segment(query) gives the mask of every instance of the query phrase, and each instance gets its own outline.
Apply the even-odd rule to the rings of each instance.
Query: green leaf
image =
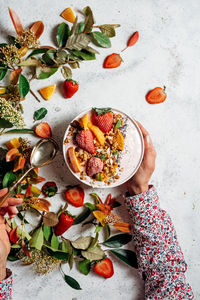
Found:
[[[103,33],[98,31],[94,31],[93,33],[92,31],[92,35],[95,41],[98,45],[102,47],[107,48],[111,47],[111,43],[109,38]]]
[[[90,214],[91,214],[91,210],[88,208],[86,208],[82,213],[75,218],[73,225],[76,225],[80,223],[86,219],[87,219]]]
[[[62,65],[66,63],[67,61],[67,59],[68,55],[66,51],[62,49],[58,49],[56,53],[55,54],[55,61],[57,65]]]
[[[4,47],[8,45],[7,43],[2,43],[1,42],[0,47]]]
[[[64,274],[63,279],[64,277],[65,282],[71,287],[74,289],[79,290],[81,290],[81,288],[79,284],[75,279],[70,276]]]
[[[29,58],[25,60],[23,60],[20,64],[19,62],[18,66],[37,66],[41,65],[41,62],[38,60],[34,58]]]
[[[57,251],[51,250],[48,246],[48,250],[47,251],[49,255],[57,259],[65,261],[68,261],[69,255],[70,254],[61,251]],[[46,244],[45,246],[47,247]]]
[[[40,67],[36,67],[36,78],[39,79],[44,79],[48,78],[54,74],[58,69],[58,67],[42,67],[44,68]]]
[[[10,187],[12,183],[16,180],[16,177],[13,172],[7,172],[4,176],[2,184],[3,188]]]
[[[83,21],[79,23],[77,32],[80,33],[82,33],[84,31],[85,23],[84,21]]]
[[[66,251],[68,254],[69,252],[69,255],[73,254],[73,250],[74,250],[71,245],[70,241],[63,238],[63,242],[65,243]]]
[[[89,271],[90,273],[91,265],[90,260],[86,259],[84,260],[79,262],[78,265],[80,270],[84,275],[88,275]]]
[[[86,207],[90,209],[90,211],[92,211],[96,210],[96,206],[95,205],[88,202],[87,202],[83,205]]]
[[[110,37],[110,38],[115,36],[116,34],[115,29],[113,28],[114,27],[108,24],[104,24],[104,25],[99,26],[99,28],[101,31],[102,32],[108,37]]]
[[[72,53],[74,53],[72,54],[78,57],[80,57],[85,60],[95,60],[96,58],[95,54],[83,49],[81,51],[75,50],[74,49]]]
[[[81,50],[86,48],[90,42],[91,40],[89,36],[85,34],[72,34],[68,39],[65,47],[68,49],[73,50]]]
[[[51,235],[51,228],[49,226],[45,225],[43,227],[43,231],[45,239],[46,239],[48,242]]]
[[[97,204],[101,203],[99,196],[95,193],[90,193],[90,197],[91,196],[94,198],[95,202],[95,204]]]
[[[7,72],[7,69],[0,69],[0,80],[2,80],[5,76]]]
[[[36,49],[31,52],[27,57],[28,58],[29,58],[35,55],[46,53],[49,49],[44,48],[42,49]]]
[[[115,201],[112,206],[112,208],[115,208],[121,206],[121,203],[117,201]]]
[[[43,245],[44,239],[42,227],[40,227],[40,228],[36,230],[31,239],[29,243],[30,247],[37,248],[35,249],[41,250]]]
[[[34,118],[35,122],[36,120],[40,120],[44,118],[46,116],[47,112],[48,112],[46,108],[43,107],[34,112]]]
[[[23,133],[28,134],[33,134],[35,131],[31,129],[28,129],[24,128],[22,129],[12,129],[5,132],[6,133],[11,133],[9,134],[14,133],[21,133],[19,134]]]
[[[105,113],[112,112],[112,109],[110,107],[104,108],[99,108],[93,107],[92,109],[99,115],[104,115]]]
[[[121,120],[118,120],[116,124],[115,123],[115,128],[117,128],[117,129],[121,127]]]
[[[46,53],[42,55],[42,59],[41,60],[48,66],[55,65],[57,63],[55,59],[56,50],[52,49],[49,49]]]
[[[2,118],[0,118],[0,128],[9,128],[13,127],[13,124],[6,120]]]
[[[66,66],[64,66],[61,68],[61,72],[64,78],[65,79],[72,78],[72,72],[70,68]]]
[[[97,232],[95,238],[94,237],[88,249],[89,250],[90,250],[96,247],[97,243],[98,243],[98,239],[99,235]]]
[[[84,49],[95,54],[100,54],[97,50],[89,46],[88,46]]]
[[[96,176],[97,181],[102,181],[102,177],[101,173],[97,173]]]
[[[17,217],[21,220],[23,220],[25,224],[29,224],[29,223],[24,217],[20,211],[19,211],[17,215]]]
[[[20,98],[23,99],[24,99],[27,94],[28,93],[30,88],[29,83],[25,77],[23,76],[25,75],[20,74],[19,79],[19,90]]]
[[[90,236],[84,236],[86,237],[81,237],[74,241],[71,241],[72,246],[77,249],[85,250],[88,249],[88,248],[93,240],[94,239]]]
[[[136,253],[130,250],[124,249],[117,249],[115,250],[110,250],[110,252],[130,266],[137,269],[138,267]]]
[[[88,6],[86,6],[83,10],[84,15],[86,16],[85,21],[85,26],[83,31],[86,32],[90,32],[91,29],[95,22],[91,8]]]
[[[99,224],[98,224],[95,229],[95,233],[96,233],[100,232],[103,227],[104,226],[102,226]]]
[[[110,236],[110,228],[108,224],[104,225],[105,236],[105,240],[107,240]]]
[[[53,233],[51,240],[51,248],[56,249],[54,250],[58,250],[59,245],[59,241],[56,235],[54,234]]]
[[[121,233],[123,234],[118,234],[113,236],[106,240],[103,244],[104,245],[108,247],[114,248],[118,248],[128,243],[132,240],[132,236],[131,235],[126,233]]]
[[[89,261],[99,260],[103,259],[105,256],[105,254],[103,250],[98,246],[94,247],[93,249],[85,251],[81,251],[82,256],[85,258],[91,260]]]
[[[56,37],[57,41],[59,47],[64,47],[66,44],[68,38],[70,34],[70,30],[69,26],[65,23],[64,22],[62,23],[58,26],[57,35]]]

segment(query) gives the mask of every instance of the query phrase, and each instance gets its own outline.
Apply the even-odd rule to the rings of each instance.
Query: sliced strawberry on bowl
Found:
[[[157,87],[153,89],[147,93],[146,97],[146,101],[151,104],[156,104],[161,103],[165,101],[167,96],[165,90],[166,88]]]
[[[96,151],[94,143],[94,139],[92,133],[88,128],[87,130],[83,130],[79,131],[79,132],[76,136],[76,141],[79,147],[84,150],[92,154],[94,154]]]
[[[80,207],[83,206],[84,202],[84,190],[79,186],[69,186],[66,191],[65,193],[65,197],[68,202],[72,205],[76,207]]]
[[[91,177],[102,171],[103,167],[103,162],[100,158],[96,157],[92,157],[88,160],[87,165],[86,172],[88,176],[92,176]]]
[[[93,108],[92,115],[91,119],[93,124],[97,126],[103,133],[107,133],[111,130],[113,123],[113,114],[111,108]]]
[[[104,259],[99,262],[97,262],[94,266],[94,270],[96,274],[97,272],[97,274],[106,278],[109,278],[113,276],[114,272],[113,264],[111,260],[108,258],[106,258]]]

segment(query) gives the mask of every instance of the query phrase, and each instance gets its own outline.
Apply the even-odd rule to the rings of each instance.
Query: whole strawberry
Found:
[[[98,126],[100,130],[104,133],[108,133],[111,130],[113,122],[113,114],[110,108],[101,108],[103,109],[97,108],[93,108],[92,119],[92,123],[97,126]]]
[[[64,81],[63,85],[63,89],[65,98],[70,98],[77,92],[79,88],[79,84],[75,81],[71,79],[68,79]]]
[[[59,217],[59,223],[55,226],[54,231],[55,235],[59,236],[60,235],[61,235],[68,229],[72,226],[74,222],[74,218],[67,212],[62,212],[60,216]]]
[[[94,154],[96,151],[94,144],[94,141],[93,136],[90,130],[88,128],[87,130],[83,130],[79,131],[79,132],[76,136],[76,141],[79,147],[88,152],[92,154]]]

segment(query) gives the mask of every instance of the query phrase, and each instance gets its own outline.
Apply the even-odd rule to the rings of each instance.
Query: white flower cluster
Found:
[[[10,122],[14,126],[18,128],[23,128],[25,124],[24,121],[22,114],[15,108],[6,100],[2,98],[0,98],[0,118],[4,119]]]

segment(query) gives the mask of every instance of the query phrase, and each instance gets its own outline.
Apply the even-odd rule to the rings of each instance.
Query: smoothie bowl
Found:
[[[144,152],[144,144],[142,134],[136,122],[129,117],[124,113],[118,110],[109,108],[93,108],[79,114],[70,124],[66,130],[63,142],[63,153],[66,164],[75,177],[85,184],[97,188],[106,188],[115,187],[122,184],[132,177],[139,167],[142,161]]]

